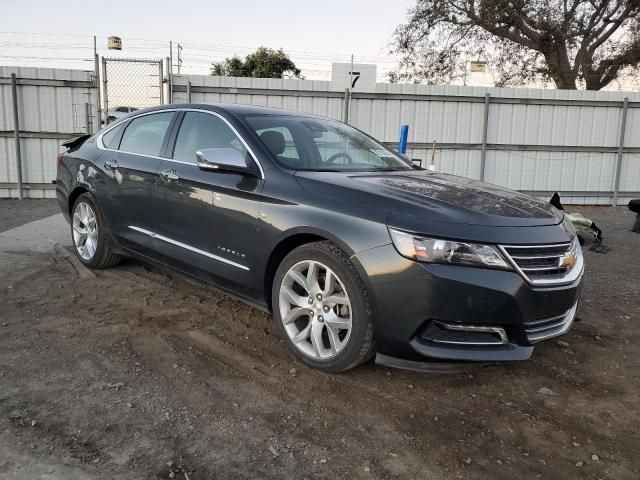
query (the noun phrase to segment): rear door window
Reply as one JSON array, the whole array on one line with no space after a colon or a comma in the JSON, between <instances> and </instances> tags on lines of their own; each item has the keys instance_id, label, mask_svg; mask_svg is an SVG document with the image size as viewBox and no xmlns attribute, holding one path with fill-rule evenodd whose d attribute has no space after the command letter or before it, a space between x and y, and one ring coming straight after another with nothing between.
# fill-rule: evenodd
<instances>
[{"instance_id":1,"label":"rear door window","mask_svg":"<svg viewBox=\"0 0 640 480\"><path fill-rule=\"evenodd\" d=\"M123 134L119 149L124 152L152 156L160 156L161 151L164 139L173 116L173 112L165 112L161 113L145 115L131 120Z\"/></svg>"},{"instance_id":2,"label":"rear door window","mask_svg":"<svg viewBox=\"0 0 640 480\"><path fill-rule=\"evenodd\" d=\"M234 148L244 155L248 165L251 160L247 149L234 132L223 120L216 116L211 114L200 112L187 112L181 124L180 129L175 144L173 159L193 164L197 163L196 154L198 150L210 148Z\"/></svg>"}]
</instances>

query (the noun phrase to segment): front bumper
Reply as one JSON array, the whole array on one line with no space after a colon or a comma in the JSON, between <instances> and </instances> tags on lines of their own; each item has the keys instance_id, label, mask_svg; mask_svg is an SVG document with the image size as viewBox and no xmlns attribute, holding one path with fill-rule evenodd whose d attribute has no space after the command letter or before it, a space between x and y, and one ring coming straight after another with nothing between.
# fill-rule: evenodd
<instances>
[{"instance_id":1,"label":"front bumper","mask_svg":"<svg viewBox=\"0 0 640 480\"><path fill-rule=\"evenodd\" d=\"M418 263L401 257L392 245L385 245L359 254L354 257L366 280L374 305L376 346L380 358L415 362L426 361L505 361L526 360L531 356L534 343L564 334L570 329L575 317L582 281L582 274L572 284L550 287L533 287L517 272L459 266Z\"/></svg>"}]
</instances>

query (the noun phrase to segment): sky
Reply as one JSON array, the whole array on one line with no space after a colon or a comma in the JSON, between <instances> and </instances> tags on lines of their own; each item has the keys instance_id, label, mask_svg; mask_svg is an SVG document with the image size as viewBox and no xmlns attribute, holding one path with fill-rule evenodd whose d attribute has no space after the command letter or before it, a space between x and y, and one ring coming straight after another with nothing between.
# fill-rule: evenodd
<instances>
[{"instance_id":1,"label":"sky","mask_svg":"<svg viewBox=\"0 0 640 480\"><path fill-rule=\"evenodd\" d=\"M354 54L356 63L378 63L378 78L396 65L398 58L388 55L388 47L396 27L405 21L408 10L416 0L355 0L291 1L279 0L191 1L168 2L164 8L162 2L146 0L112 0L97 2L72 0L62 1L40 0L5 0L0 18L0 65L58 66L91 69L90 59L93 52L93 35L97 36L99 53L109 55L106 45L107 37L113 34L123 39L123 51L118 55L163 58L168 56L168 40L183 45L183 73L206 73L210 62L236 54L243 56L261 46L284 49L302 70L305 78L330 80L331 61L347 62Z\"/></svg>"}]
</instances>

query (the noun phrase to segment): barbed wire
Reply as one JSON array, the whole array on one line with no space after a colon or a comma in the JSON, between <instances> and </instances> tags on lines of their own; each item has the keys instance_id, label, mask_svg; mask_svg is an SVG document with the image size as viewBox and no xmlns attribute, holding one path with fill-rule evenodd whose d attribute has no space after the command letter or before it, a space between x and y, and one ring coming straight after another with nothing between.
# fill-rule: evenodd
<instances>
[{"instance_id":1,"label":"barbed wire","mask_svg":"<svg viewBox=\"0 0 640 480\"><path fill-rule=\"evenodd\" d=\"M18 60L55 62L58 57L31 54L34 50L63 52L67 49L71 51L88 50L93 51L93 36L89 35L58 33L2 31L0 35L0 57ZM244 56L255 51L257 47L184 41L174 41L174 48L179 42L183 50L181 67L190 71L208 74L212 63L237 55ZM327 78L332 75L332 62L351 62L351 54L322 52L315 52L304 50L287 50L286 52L303 72L304 77ZM122 36L126 51L135 51L137 56L150 56L160 58L168 57L169 49L169 42L155 39L150 39ZM361 63L375 63L379 69L378 79L382 79L399 63L399 57L376 55L355 55L355 61ZM107 37L95 36L100 45L106 42ZM51 43L39 37L56 38ZM65 62L71 61L71 55L67 55ZM5 54L2 50L10 50L11 54ZM177 61L174 51L174 62ZM18 56L19 52L26 52Z\"/></svg>"},{"instance_id":2,"label":"barbed wire","mask_svg":"<svg viewBox=\"0 0 640 480\"><path fill-rule=\"evenodd\" d=\"M23 63L45 62L53 65L58 61L67 65L76 61L84 68L84 63L92 60L87 58L76 58L72 55L63 54L84 50L93 52L93 35L69 33L63 33L0 31L0 57ZM174 47L179 43L183 49L181 68L194 73L208 74L212 63L222 61L226 58L236 56L244 56L255 51L257 46L218 44L187 41L174 41ZM326 79L332 76L332 63L337 62L347 63L351 61L351 54L286 49L286 52L301 70L304 77L312 79ZM122 36L126 51L135 52L136 56L163 58L169 56L169 40ZM401 62L404 57L392 54L382 55L354 54L354 63L372 63L378 66L377 81L385 81L391 71L402 70ZM497 73L492 65L487 65L484 83L494 84ZM40 50L44 52L55 51L63 55L59 56L32 55L33 50ZM534 82L530 85L535 88L545 88L551 81L547 81L542 84ZM104 45L108 37L104 36L95 36L100 45ZM557 77L568 76L575 77L572 73L554 75ZM174 51L174 68L177 64L177 59ZM446 82L456 85L460 80ZM634 81L633 76L622 80ZM45 41L50 37L52 42ZM103 53L105 48L99 48ZM545 64L551 67L555 64ZM621 64L616 66L625 67Z\"/></svg>"}]
</instances>

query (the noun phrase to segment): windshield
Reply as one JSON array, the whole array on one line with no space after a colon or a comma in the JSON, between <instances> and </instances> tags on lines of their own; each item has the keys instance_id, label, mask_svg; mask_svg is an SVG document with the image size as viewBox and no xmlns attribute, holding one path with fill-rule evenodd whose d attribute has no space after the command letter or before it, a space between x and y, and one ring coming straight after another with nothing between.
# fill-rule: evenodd
<instances>
[{"instance_id":1,"label":"windshield","mask_svg":"<svg viewBox=\"0 0 640 480\"><path fill-rule=\"evenodd\" d=\"M246 121L277 160L283 167L296 170L329 171L380 171L411 170L412 166L395 153L365 134L347 125L335 121L294 116L255 115L246 117Z\"/></svg>"}]
</instances>

